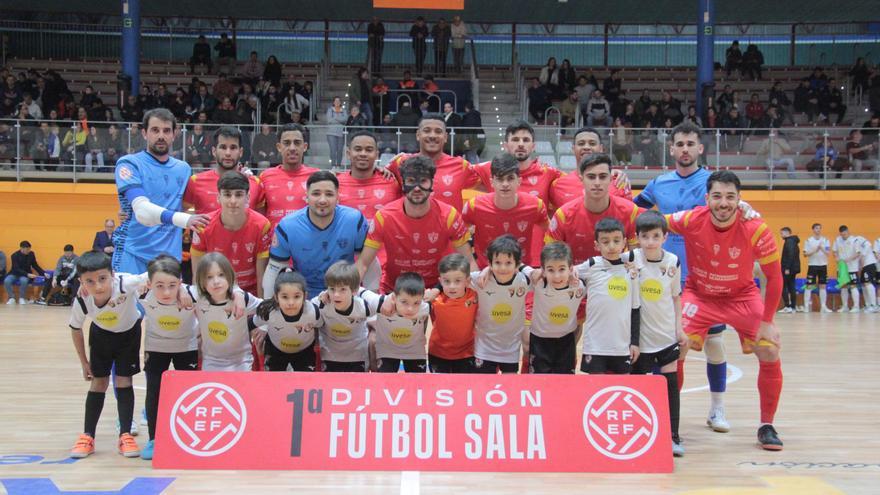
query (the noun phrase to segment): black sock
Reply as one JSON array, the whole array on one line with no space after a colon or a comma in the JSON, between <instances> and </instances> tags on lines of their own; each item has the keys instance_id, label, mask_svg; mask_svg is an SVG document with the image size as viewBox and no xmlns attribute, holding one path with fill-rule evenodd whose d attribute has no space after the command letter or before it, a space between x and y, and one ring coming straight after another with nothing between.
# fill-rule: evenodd
<instances>
[{"instance_id":1,"label":"black sock","mask_svg":"<svg viewBox=\"0 0 880 495\"><path fill-rule=\"evenodd\" d=\"M158 416L159 395L161 384L161 373L151 373L147 375L147 389L145 401L146 412L148 424L149 439L153 440L155 437L157 414Z\"/></svg>"},{"instance_id":2,"label":"black sock","mask_svg":"<svg viewBox=\"0 0 880 495\"><path fill-rule=\"evenodd\" d=\"M118 414L120 425L120 434L130 433L134 407L134 395L133 388L130 386L125 388L119 387L115 387Z\"/></svg>"},{"instance_id":3,"label":"black sock","mask_svg":"<svg viewBox=\"0 0 880 495\"><path fill-rule=\"evenodd\" d=\"M666 380L670 414L672 438L677 440L679 437L680 403L680 394L678 386L678 379L677 372L673 371L668 373L662 373Z\"/></svg>"},{"instance_id":4,"label":"black sock","mask_svg":"<svg viewBox=\"0 0 880 495\"><path fill-rule=\"evenodd\" d=\"M95 438L97 425L104 405L105 397L105 393L100 392L88 391L86 400L85 409L84 433L85 433Z\"/></svg>"}]
</instances>

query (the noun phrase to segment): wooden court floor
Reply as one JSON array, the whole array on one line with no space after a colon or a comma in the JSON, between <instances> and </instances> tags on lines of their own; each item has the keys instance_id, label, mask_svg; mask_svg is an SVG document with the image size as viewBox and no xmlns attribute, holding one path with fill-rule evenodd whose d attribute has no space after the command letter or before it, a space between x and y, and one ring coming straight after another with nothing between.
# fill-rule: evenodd
<instances>
[{"instance_id":1,"label":"wooden court floor","mask_svg":"<svg viewBox=\"0 0 880 495\"><path fill-rule=\"evenodd\" d=\"M784 389L776 424L786 448L780 453L764 452L754 445L758 418L755 357L740 354L734 332L725 332L732 381L725 400L732 432L725 434L710 432L704 424L709 402L702 354L689 355L683 399L681 429L688 455L675 461L675 473L664 475L546 474L377 472L155 471L147 461L123 458L115 453L115 404L109 392L99 428L96 455L76 462L65 461L67 453L82 427L86 383L82 380L67 326L68 308L1 305L0 316L0 493L38 495L64 493L187 494L261 494L318 493L381 494L584 493L772 495L880 494L880 424L876 399L880 390L880 314L781 314L777 319L783 334ZM143 374L136 376L137 412L143 407Z\"/></svg>"}]
</instances>

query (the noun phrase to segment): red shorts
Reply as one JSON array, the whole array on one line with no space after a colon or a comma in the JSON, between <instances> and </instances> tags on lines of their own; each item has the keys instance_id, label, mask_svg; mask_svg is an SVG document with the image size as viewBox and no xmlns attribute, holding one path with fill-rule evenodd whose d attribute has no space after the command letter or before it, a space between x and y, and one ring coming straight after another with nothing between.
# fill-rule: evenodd
<instances>
[{"instance_id":1,"label":"red shorts","mask_svg":"<svg viewBox=\"0 0 880 495\"><path fill-rule=\"evenodd\" d=\"M747 354L753 352L763 313L763 302L758 292L748 299L740 301L731 301L721 298L710 298L702 297L686 288L682 295L682 323L684 332L689 336L691 348L698 351L702 350L705 339L710 327L719 324L726 324L731 326L738 332L743 352Z\"/></svg>"}]
</instances>

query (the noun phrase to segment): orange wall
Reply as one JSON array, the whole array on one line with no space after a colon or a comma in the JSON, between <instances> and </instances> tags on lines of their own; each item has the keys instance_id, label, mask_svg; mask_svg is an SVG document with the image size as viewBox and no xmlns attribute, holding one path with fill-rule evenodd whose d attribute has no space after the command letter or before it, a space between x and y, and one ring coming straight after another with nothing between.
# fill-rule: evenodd
<instances>
[{"instance_id":1,"label":"orange wall","mask_svg":"<svg viewBox=\"0 0 880 495\"><path fill-rule=\"evenodd\" d=\"M25 238L31 242L38 257L38 262L45 268L52 268L60 255L64 244L72 243L78 254L90 249L95 232L102 229L105 218L116 218L118 207L115 185L111 184L77 184L0 182L0 248L9 256L18 249L18 243ZM846 223L852 232L873 240L880 236L880 191L744 191L743 197L761 212L776 233L782 226L788 226L804 241L810 234L810 225L815 222L823 223L825 236L833 242L840 224Z\"/></svg>"}]
</instances>

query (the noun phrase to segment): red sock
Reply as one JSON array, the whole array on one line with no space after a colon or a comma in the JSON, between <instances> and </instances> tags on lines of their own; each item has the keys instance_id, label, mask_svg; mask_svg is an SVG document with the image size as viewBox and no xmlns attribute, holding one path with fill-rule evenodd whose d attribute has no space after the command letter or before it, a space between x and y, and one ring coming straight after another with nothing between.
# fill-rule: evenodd
<instances>
[{"instance_id":1,"label":"red sock","mask_svg":"<svg viewBox=\"0 0 880 495\"><path fill-rule=\"evenodd\" d=\"M529 357L527 354L522 357L520 365L520 374L528 374L529 372Z\"/></svg>"},{"instance_id":2,"label":"red sock","mask_svg":"<svg viewBox=\"0 0 880 495\"><path fill-rule=\"evenodd\" d=\"M684 360L679 360L677 363L677 378L679 393L682 389L684 380Z\"/></svg>"},{"instance_id":3,"label":"red sock","mask_svg":"<svg viewBox=\"0 0 880 495\"><path fill-rule=\"evenodd\" d=\"M760 400L760 414L762 423L772 423L777 409L783 382L783 376L781 366L781 360L777 360L773 362L759 362L760 366L757 383Z\"/></svg>"}]
</instances>

